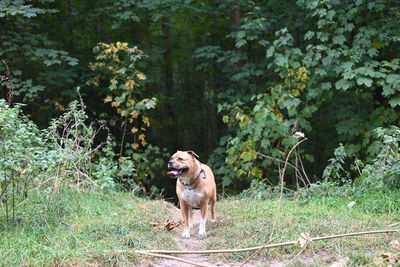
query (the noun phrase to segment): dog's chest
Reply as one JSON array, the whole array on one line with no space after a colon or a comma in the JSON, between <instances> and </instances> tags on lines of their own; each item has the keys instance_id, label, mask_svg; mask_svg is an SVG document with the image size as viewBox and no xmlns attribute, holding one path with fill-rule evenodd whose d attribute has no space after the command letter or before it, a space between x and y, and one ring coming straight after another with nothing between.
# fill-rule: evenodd
<instances>
[{"instance_id":1,"label":"dog's chest","mask_svg":"<svg viewBox=\"0 0 400 267\"><path fill-rule=\"evenodd\" d=\"M203 197L203 193L196 192L195 190L187 189L185 189L182 193L182 199L189 205L196 208L200 206L200 203Z\"/></svg>"}]
</instances>

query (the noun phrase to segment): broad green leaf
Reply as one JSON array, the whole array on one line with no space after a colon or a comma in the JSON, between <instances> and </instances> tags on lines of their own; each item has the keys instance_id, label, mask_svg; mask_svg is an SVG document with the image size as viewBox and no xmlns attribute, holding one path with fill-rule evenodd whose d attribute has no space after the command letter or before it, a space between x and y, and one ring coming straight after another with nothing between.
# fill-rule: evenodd
<instances>
[{"instance_id":1,"label":"broad green leaf","mask_svg":"<svg viewBox=\"0 0 400 267\"><path fill-rule=\"evenodd\" d=\"M390 106L394 108L395 107L400 106L400 97L394 97L390 99L389 102Z\"/></svg>"},{"instance_id":2,"label":"broad green leaf","mask_svg":"<svg viewBox=\"0 0 400 267\"><path fill-rule=\"evenodd\" d=\"M372 82L374 82L370 79L365 77L360 77L356 79L357 84L360 85L364 85L368 87L371 87L372 86Z\"/></svg>"},{"instance_id":3,"label":"broad green leaf","mask_svg":"<svg viewBox=\"0 0 400 267\"><path fill-rule=\"evenodd\" d=\"M346 90L350 88L352 84L352 82L345 79L340 79L342 80L337 81L335 84L336 89L341 90Z\"/></svg>"}]
</instances>

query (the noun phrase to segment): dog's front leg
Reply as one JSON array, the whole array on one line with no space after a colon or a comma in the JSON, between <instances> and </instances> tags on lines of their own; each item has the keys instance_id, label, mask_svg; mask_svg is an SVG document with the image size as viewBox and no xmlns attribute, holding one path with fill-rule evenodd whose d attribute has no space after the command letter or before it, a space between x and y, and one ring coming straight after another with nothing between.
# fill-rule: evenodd
<instances>
[{"instance_id":1,"label":"dog's front leg","mask_svg":"<svg viewBox=\"0 0 400 267\"><path fill-rule=\"evenodd\" d=\"M192 229L193 227L193 210L191 206L189 206L188 209L188 225L189 229Z\"/></svg>"},{"instance_id":2,"label":"dog's front leg","mask_svg":"<svg viewBox=\"0 0 400 267\"><path fill-rule=\"evenodd\" d=\"M199 230L198 234L201 236L206 236L206 230L205 225L206 227L206 222L208 206L208 200L206 201L202 201L204 202L200 205L201 217L199 226Z\"/></svg>"},{"instance_id":3,"label":"dog's front leg","mask_svg":"<svg viewBox=\"0 0 400 267\"><path fill-rule=\"evenodd\" d=\"M183 223L183 232L181 235L182 238L190 238L189 220L189 208L187 204L183 201L180 202L180 207Z\"/></svg>"}]
</instances>

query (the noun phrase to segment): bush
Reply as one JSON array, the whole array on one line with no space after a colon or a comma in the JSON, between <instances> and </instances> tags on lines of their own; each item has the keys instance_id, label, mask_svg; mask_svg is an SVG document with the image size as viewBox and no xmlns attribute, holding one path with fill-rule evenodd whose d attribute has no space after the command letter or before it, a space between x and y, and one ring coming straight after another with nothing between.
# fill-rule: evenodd
<instances>
[{"instance_id":1,"label":"bush","mask_svg":"<svg viewBox=\"0 0 400 267\"><path fill-rule=\"evenodd\" d=\"M41 201L41 209L38 213L50 214L55 212L58 201L57 196L67 184L76 186L93 185L91 171L109 167L102 161L93 164L94 153L97 148L92 148L96 132L92 126L84 124L87 119L83 106L76 101L72 102L64 114L51 122L47 129L39 130L35 124L22 114L21 105L17 105L13 108L9 107L4 100L0 99L0 206L4 211L6 224L17 222L18 213L16 209L33 193L43 195L47 201Z\"/></svg>"},{"instance_id":2,"label":"bush","mask_svg":"<svg viewBox=\"0 0 400 267\"><path fill-rule=\"evenodd\" d=\"M54 165L47 149L44 135L34 124L21 114L21 104L11 109L2 98L0 100L0 139L1 143L0 148L0 206L4 209L5 213L6 222L15 221L17 203L21 202L27 196L29 191L36 185L42 182L46 177L43 172L47 169L51 169Z\"/></svg>"},{"instance_id":3,"label":"bush","mask_svg":"<svg viewBox=\"0 0 400 267\"><path fill-rule=\"evenodd\" d=\"M330 181L336 185L345 183L349 181L354 181L354 186L356 186L358 191L361 190L368 191L386 188L400 188L400 128L394 126L387 128L379 127L372 131L373 136L375 139L368 148L369 156L364 162L356 158L352 164L348 164L351 158L345 147L341 144L334 152L335 157L330 159L328 164L324 171L323 178L325 182Z\"/></svg>"},{"instance_id":4,"label":"bush","mask_svg":"<svg viewBox=\"0 0 400 267\"><path fill-rule=\"evenodd\" d=\"M376 157L374 158L362 168L362 171L360 176L355 183L358 187L369 190L373 190L381 188L400 188L400 128L393 126L389 128L376 128L373 132L377 139L374 143L374 146L379 148Z\"/></svg>"}]
</instances>

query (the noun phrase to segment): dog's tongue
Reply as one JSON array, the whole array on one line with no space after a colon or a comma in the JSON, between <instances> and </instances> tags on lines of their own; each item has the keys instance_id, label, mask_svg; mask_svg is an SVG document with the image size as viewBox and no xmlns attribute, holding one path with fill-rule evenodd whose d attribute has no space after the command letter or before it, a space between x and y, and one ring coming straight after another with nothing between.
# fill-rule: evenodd
<instances>
[{"instance_id":1,"label":"dog's tongue","mask_svg":"<svg viewBox=\"0 0 400 267\"><path fill-rule=\"evenodd\" d=\"M167 174L170 175L177 175L178 173L178 171L176 170L170 170L172 171L168 171Z\"/></svg>"}]
</instances>

